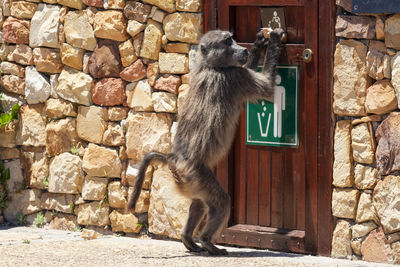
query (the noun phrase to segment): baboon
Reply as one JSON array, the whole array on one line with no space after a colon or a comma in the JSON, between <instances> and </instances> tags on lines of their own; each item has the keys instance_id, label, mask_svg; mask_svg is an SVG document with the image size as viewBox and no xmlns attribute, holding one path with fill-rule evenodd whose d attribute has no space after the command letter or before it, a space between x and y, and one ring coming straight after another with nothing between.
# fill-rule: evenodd
<instances>
[{"instance_id":1,"label":"baboon","mask_svg":"<svg viewBox=\"0 0 400 267\"><path fill-rule=\"evenodd\" d=\"M227 153L233 141L236 127L238 122L241 108L247 100L255 101L261 98L268 99L273 99L273 89L275 85L275 70L280 53L282 30L278 29L271 32L269 39L264 38L262 31L258 33L253 46L249 53L246 48L240 46L234 41L230 32L218 30L208 32L201 39L199 44L195 63L190 72L190 90L181 112L178 116L178 126L171 153L165 154L154 152L145 155L139 166L139 170L127 208L133 209L139 196L147 167L152 159L157 159L169 165L180 192L192 201L189 210L188 220L181 234L182 242L189 251L194 252L207 251L212 255L223 255L227 254L226 250L220 249L213 245L214 240L226 224L230 214L230 197L219 184L212 170L220 159ZM207 220L199 236L200 246L193 241L194 230L198 225L207 213ZM262 72L255 72L262 50L267 45Z\"/></svg>"}]
</instances>

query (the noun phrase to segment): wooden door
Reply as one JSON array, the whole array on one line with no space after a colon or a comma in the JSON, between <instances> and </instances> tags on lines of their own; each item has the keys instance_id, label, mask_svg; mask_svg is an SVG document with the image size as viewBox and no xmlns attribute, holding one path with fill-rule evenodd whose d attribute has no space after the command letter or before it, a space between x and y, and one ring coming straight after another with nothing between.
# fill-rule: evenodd
<instances>
[{"instance_id":1,"label":"wooden door","mask_svg":"<svg viewBox=\"0 0 400 267\"><path fill-rule=\"evenodd\" d=\"M221 183L231 196L232 200L231 221L219 240L220 243L257 247L296 252L329 255L332 231L331 200L332 148L332 127L331 104L332 64L334 40L333 34L334 1L320 0L217 0L214 10L213 1L205 1L205 30L216 28L232 31L236 40L242 45L250 48L261 25L260 7L284 7L288 39L282 52L280 64L299 65L299 146L290 148L245 145L245 112L242 113L235 141L229 155L218 166L217 175ZM305 48L313 49L313 60L309 63L304 63L302 53Z\"/></svg>"}]
</instances>

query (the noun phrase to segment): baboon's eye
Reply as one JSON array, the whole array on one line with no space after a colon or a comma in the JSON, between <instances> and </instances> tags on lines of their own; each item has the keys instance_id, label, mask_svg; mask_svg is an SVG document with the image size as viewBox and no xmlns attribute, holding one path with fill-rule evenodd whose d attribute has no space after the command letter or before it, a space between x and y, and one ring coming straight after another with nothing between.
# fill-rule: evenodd
<instances>
[{"instance_id":1,"label":"baboon's eye","mask_svg":"<svg viewBox=\"0 0 400 267\"><path fill-rule=\"evenodd\" d=\"M229 38L225 40L225 44L228 46L231 46L233 42L232 39L233 38Z\"/></svg>"}]
</instances>

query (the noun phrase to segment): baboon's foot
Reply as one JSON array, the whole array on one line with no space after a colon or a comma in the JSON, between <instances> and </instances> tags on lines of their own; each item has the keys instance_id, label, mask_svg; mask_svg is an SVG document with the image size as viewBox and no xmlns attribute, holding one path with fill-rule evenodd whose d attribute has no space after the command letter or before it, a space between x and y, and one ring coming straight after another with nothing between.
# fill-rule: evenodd
<instances>
[{"instance_id":1,"label":"baboon's foot","mask_svg":"<svg viewBox=\"0 0 400 267\"><path fill-rule=\"evenodd\" d=\"M190 238L184 237L184 235L182 235L181 238L184 245L190 252L202 252L206 250L204 248L199 246Z\"/></svg>"},{"instance_id":2,"label":"baboon's foot","mask_svg":"<svg viewBox=\"0 0 400 267\"><path fill-rule=\"evenodd\" d=\"M220 249L215 246L209 241L200 241L204 249L206 249L210 255L218 256L219 255L228 255L228 251L227 253L226 249Z\"/></svg>"}]
</instances>

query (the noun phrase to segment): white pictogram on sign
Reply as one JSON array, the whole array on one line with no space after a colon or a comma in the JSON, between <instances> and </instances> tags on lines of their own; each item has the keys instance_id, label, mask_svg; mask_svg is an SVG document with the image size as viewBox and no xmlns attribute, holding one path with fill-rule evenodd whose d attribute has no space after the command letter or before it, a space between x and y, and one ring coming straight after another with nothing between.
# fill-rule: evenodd
<instances>
[{"instance_id":1,"label":"white pictogram on sign","mask_svg":"<svg viewBox=\"0 0 400 267\"><path fill-rule=\"evenodd\" d=\"M282 111L285 110L285 103L286 95L285 88L282 86L275 86L274 101L274 137L282 137ZM280 75L276 75L276 85L278 85L281 83L281 79Z\"/></svg>"},{"instance_id":2,"label":"white pictogram on sign","mask_svg":"<svg viewBox=\"0 0 400 267\"><path fill-rule=\"evenodd\" d=\"M272 19L268 22L268 28L272 29L281 28L282 28L281 25L281 20L278 15L277 11L275 11L274 10L273 15Z\"/></svg>"}]
</instances>

